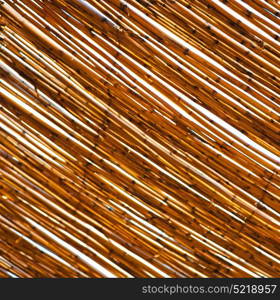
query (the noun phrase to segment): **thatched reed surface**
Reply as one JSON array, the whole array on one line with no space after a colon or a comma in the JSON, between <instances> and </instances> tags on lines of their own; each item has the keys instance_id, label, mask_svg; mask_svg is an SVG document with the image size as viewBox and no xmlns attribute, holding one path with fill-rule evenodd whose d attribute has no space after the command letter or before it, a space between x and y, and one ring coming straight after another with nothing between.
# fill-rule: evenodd
<instances>
[{"instance_id":1,"label":"thatched reed surface","mask_svg":"<svg viewBox=\"0 0 280 300\"><path fill-rule=\"evenodd\" d=\"M279 215L280 209L279 175L280 155L279 117L280 109L280 3L273 0L229 1L115 0L2 0L0 8L1 41L0 48L0 277L105 277L280 277Z\"/></svg>"}]
</instances>

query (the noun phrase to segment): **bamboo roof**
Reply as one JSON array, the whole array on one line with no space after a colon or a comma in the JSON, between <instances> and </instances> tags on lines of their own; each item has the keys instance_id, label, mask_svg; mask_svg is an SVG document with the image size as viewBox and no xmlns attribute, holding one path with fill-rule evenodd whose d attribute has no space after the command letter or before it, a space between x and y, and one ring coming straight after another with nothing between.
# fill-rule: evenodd
<instances>
[{"instance_id":1,"label":"bamboo roof","mask_svg":"<svg viewBox=\"0 0 280 300\"><path fill-rule=\"evenodd\" d=\"M273 0L193 1L177 0L1 0L0 8L0 277L280 277L280 241L279 237L280 189L280 100L280 2Z\"/></svg>"}]
</instances>

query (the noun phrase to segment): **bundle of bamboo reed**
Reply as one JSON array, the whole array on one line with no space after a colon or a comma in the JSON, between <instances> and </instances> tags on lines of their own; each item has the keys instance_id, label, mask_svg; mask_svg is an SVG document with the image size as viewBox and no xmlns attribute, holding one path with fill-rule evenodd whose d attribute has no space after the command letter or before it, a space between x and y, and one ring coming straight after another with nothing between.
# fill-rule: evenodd
<instances>
[{"instance_id":1,"label":"bundle of bamboo reed","mask_svg":"<svg viewBox=\"0 0 280 300\"><path fill-rule=\"evenodd\" d=\"M0 6L0 257L0 277L280 277L279 213L280 209L280 137L279 133L280 113L280 5L277 1L163 0L2 0Z\"/></svg>"}]
</instances>

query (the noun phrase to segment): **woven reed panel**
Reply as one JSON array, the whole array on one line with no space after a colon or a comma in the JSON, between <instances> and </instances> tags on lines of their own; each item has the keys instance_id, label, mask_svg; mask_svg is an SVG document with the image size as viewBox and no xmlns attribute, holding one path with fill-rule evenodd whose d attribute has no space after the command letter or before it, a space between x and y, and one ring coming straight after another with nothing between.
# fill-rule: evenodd
<instances>
[{"instance_id":1,"label":"woven reed panel","mask_svg":"<svg viewBox=\"0 0 280 300\"><path fill-rule=\"evenodd\" d=\"M89 0L2 0L0 7L0 268L0 277L280 277L280 240L279 236L280 188L280 100L280 1L244 0L225 1L215 0L188 1L156 0L99 1Z\"/></svg>"}]
</instances>

